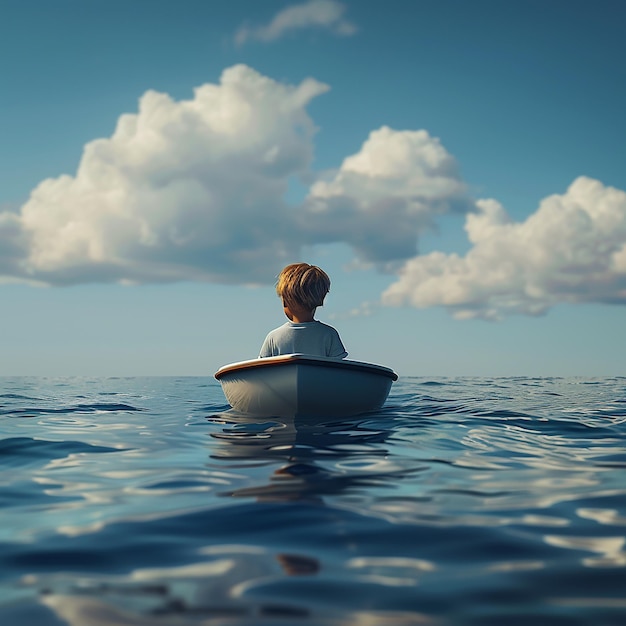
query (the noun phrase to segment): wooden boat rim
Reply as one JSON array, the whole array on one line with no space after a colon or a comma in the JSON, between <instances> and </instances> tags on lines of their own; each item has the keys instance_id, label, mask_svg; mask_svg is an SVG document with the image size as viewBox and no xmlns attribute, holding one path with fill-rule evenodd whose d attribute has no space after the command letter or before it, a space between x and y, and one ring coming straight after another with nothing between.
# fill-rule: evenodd
<instances>
[{"instance_id":1,"label":"wooden boat rim","mask_svg":"<svg viewBox=\"0 0 626 626\"><path fill-rule=\"evenodd\" d=\"M234 372L258 368L291 365L295 364L314 365L347 370L354 370L367 371L390 378L394 381L398 380L398 375L391 369L380 365L358 361L319 356L315 356L300 354L289 354L272 357L259 358L232 363L223 366L215 373L214 377L219 380L226 375Z\"/></svg>"}]
</instances>

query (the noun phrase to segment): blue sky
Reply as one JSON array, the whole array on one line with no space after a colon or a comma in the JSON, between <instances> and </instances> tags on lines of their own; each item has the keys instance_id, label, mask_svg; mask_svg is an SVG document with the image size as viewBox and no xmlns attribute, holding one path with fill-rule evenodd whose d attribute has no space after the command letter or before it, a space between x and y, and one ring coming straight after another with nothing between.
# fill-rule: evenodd
<instances>
[{"instance_id":1,"label":"blue sky","mask_svg":"<svg viewBox=\"0 0 626 626\"><path fill-rule=\"evenodd\" d=\"M255 357L266 332L284 321L272 284L282 265L299 260L320 264L332 277L332 289L317 318L336 325L352 358L388 365L404 375L591 376L626 375L626 41L623 30L626 8L622 1L532 0L241 1L0 0L0 287L2 307L0 375L206 375L228 362Z\"/></svg>"}]
</instances>

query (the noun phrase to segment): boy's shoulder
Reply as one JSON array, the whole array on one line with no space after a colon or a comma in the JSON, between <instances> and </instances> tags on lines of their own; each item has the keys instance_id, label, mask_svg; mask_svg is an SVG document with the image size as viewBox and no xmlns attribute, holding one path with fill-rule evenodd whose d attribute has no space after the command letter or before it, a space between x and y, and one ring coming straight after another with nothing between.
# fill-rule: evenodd
<instances>
[{"instance_id":1,"label":"boy's shoulder","mask_svg":"<svg viewBox=\"0 0 626 626\"><path fill-rule=\"evenodd\" d=\"M313 332L318 335L328 336L333 335L338 337L339 335L338 331L332 326L316 319L313 323L310 323Z\"/></svg>"},{"instance_id":2,"label":"boy's shoulder","mask_svg":"<svg viewBox=\"0 0 626 626\"><path fill-rule=\"evenodd\" d=\"M334 331L337 330L332 326L324 322L318 321L320 320L315 320L320 326L325 328L326 329L330 329Z\"/></svg>"}]
</instances>

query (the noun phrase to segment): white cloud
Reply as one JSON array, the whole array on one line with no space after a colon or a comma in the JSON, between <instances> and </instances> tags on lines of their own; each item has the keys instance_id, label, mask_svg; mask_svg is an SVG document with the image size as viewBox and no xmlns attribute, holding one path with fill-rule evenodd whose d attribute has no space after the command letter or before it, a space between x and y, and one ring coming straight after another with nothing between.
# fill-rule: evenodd
<instances>
[{"instance_id":1,"label":"white cloud","mask_svg":"<svg viewBox=\"0 0 626 626\"><path fill-rule=\"evenodd\" d=\"M49 284L114 281L131 283L188 280L234 283L270 283L283 265L298 257L302 246L341 241L352 246L360 259L383 266L415 255L420 231L431 226L434 216L468 204L453 159L435 138L424 131L395 131L385 127L371 133L359 152L345 159L340 168L312 186L308 198L299 206L288 206L285 199L291 177L309 178L315 128L305 109L309 101L329 88L311 78L296 86L281 84L241 64L224 71L219 84L206 84L196 89L193 99L177 102L165 94L149 91L141 97L138 113L122 115L112 136L87 143L76 174L46 180L39 184L19 212L0 212L0 274L7 280L23 279Z\"/></svg>"},{"instance_id":2,"label":"white cloud","mask_svg":"<svg viewBox=\"0 0 626 626\"><path fill-rule=\"evenodd\" d=\"M227 282L264 281L298 253L299 242L291 237L293 220L284 200L289 178L307 172L312 155L312 136L315 129L304 108L311 99L327 90L326 86L309 78L297 86L282 85L242 65L225 70L218 85L207 84L195 90L194 99L176 102L164 93L148 92L141 98L138 114L121 115L113 136L87 143L76 175L45 180L37 186L17 217L2 213L0 238L22 242L21 275L47 283L58 284L90 281L126 281L205 280ZM16 259L0 259L5 274L17 265Z\"/></svg>"},{"instance_id":3,"label":"white cloud","mask_svg":"<svg viewBox=\"0 0 626 626\"><path fill-rule=\"evenodd\" d=\"M574 181L565 194L549 196L542 201L537 211L521 223L512 222L502 206L494 200L477 201L478 213L466 216L466 231L473 246L464 257L436 252L409 260L400 272L399 280L386 290L381 300L388 305L408 304L417 307L444 306L456 317L496 319L512 314L540 315L558 303L593 302L626 304L626 193L585 176Z\"/></svg>"},{"instance_id":4,"label":"white cloud","mask_svg":"<svg viewBox=\"0 0 626 626\"><path fill-rule=\"evenodd\" d=\"M434 226L434 217L447 212L468 210L472 206L454 160L437 138L432 138L425 130L413 131L396 131L387 127L372 132L358 153L345 159L339 170L328 179L320 181L313 185L307 201L308 234L317 241L341 241L350 243L363 260L379 263L406 259L417 254L418 233Z\"/></svg>"},{"instance_id":5,"label":"white cloud","mask_svg":"<svg viewBox=\"0 0 626 626\"><path fill-rule=\"evenodd\" d=\"M255 27L244 26L239 29L235 36L235 44L240 45L252 40L267 42L274 41L294 31L314 28L327 30L335 34L345 36L354 34L357 30L354 24L344 18L345 6L335 0L310 0L304 3L289 6L277 13L269 24Z\"/></svg>"},{"instance_id":6,"label":"white cloud","mask_svg":"<svg viewBox=\"0 0 626 626\"><path fill-rule=\"evenodd\" d=\"M288 205L285 199L292 178L316 179L311 167L316 129L306 110L311 100L329 89L312 78L293 86L277 82L241 64L224 71L218 84L201 85L190 100L176 101L165 94L149 91L141 97L138 113L122 115L112 136L87 143L76 173L42 181L21 208L0 210L0 280L56 285L91 282L139 283L190 280L239 284L270 283L283 265L299 258L303 246L337 242L352 246L356 265L367 264L399 276L381 297L384 305L443 306L457 317L496 319L512 314L541 314L560 302L626 303L626 193L585 177L578 178L564 194L547 197L525 222L514 223L496 200L471 200L452 156L439 141L425 131L395 130L385 127L372 131L356 153L346 157L337 169L319 176L300 205ZM437 252L418 256L419 238L425 230L433 229L442 214L467 213L465 226L472 248L465 256Z\"/></svg>"}]
</instances>

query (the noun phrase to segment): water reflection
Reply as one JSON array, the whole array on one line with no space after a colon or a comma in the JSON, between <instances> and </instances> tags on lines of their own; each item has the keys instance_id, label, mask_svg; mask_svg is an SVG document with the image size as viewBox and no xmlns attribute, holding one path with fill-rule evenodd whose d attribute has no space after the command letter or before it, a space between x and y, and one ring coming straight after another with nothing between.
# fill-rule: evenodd
<instances>
[{"instance_id":1,"label":"water reflection","mask_svg":"<svg viewBox=\"0 0 626 626\"><path fill-rule=\"evenodd\" d=\"M622 623L615 617L623 607L623 582L626 565L623 400L601 400L597 386L580 388L578 395L558 382L505 381L479 383L416 381L397 386L392 406L375 414L334 421L249 419L226 410L221 396L210 401L190 386L168 399L162 391L139 401L130 395L127 402L150 410L98 416L86 413L70 438L67 425L18 422L31 441L26 449L43 451L44 462L26 463L26 454L4 459L11 490L4 489L3 525L8 533L0 549L0 563L13 581L21 580L22 609L15 600L15 585L6 594L14 604L0 608L0 623L69 626L310 623L333 626L436 623L441 626L540 622L544 624Z\"/></svg>"},{"instance_id":2,"label":"water reflection","mask_svg":"<svg viewBox=\"0 0 626 626\"><path fill-rule=\"evenodd\" d=\"M67 596L50 596L43 599L43 604L50 609L69 626L153 626L157 624L164 626L181 626L181 624L217 625L236 624L240 626L279 625L288 625L304 623L328 626L428 626L442 623L417 612L399 611L353 611L341 616L329 616L311 621L309 612L277 606L260 606L255 611L242 608L229 609L224 607L197 611L187 615L184 608L174 603L167 610L159 611L150 616L133 615L118 606L93 597ZM42 619L44 615L38 614L38 618Z\"/></svg>"},{"instance_id":3,"label":"water reflection","mask_svg":"<svg viewBox=\"0 0 626 626\"><path fill-rule=\"evenodd\" d=\"M227 462L230 467L274 467L268 477L257 470L252 479L262 482L222 492L221 496L240 497L252 497L259 501L304 501L322 503L324 497L352 491L360 487L372 487L414 472L416 467L409 468L391 459L389 449L383 445L391 434L391 429L377 427L371 416L320 422L287 418L259 421L234 414L224 414L211 418L223 424L221 432L211 434L218 444L211 452L211 459Z\"/></svg>"},{"instance_id":4,"label":"water reflection","mask_svg":"<svg viewBox=\"0 0 626 626\"><path fill-rule=\"evenodd\" d=\"M206 469L228 477L222 489L214 492L227 507L172 519L178 533L197 533L197 539L214 543L194 547L183 564L158 567L134 567L127 575L69 577L65 576L30 577L29 586L55 590L41 596L41 604L71 626L135 625L187 623L191 620L227 620L236 624L287 623L314 618L315 623L341 626L353 624L430 624L428 617L405 606L403 610L355 612L366 589L383 605L388 594L404 595L405 589L414 588L422 576L435 571L435 565L425 559L398 556L396 549L365 557L365 547L356 527L369 534L368 510L351 511L349 507L337 508L336 495L346 496L393 483L416 470L395 461L387 445L394 416L387 416L387 427L379 426L380 416L364 416L341 421L321 422L277 419L258 421L227 412L206 418L214 426L207 451ZM144 540L158 533L163 547L178 540L166 531L167 520L142 521ZM220 532L245 539L241 544L225 544ZM333 546L334 556L317 554L324 542ZM219 520L231 509L236 526ZM309 541L298 540L299 533L309 537ZM387 525L378 515L378 524Z\"/></svg>"},{"instance_id":5,"label":"water reflection","mask_svg":"<svg viewBox=\"0 0 626 626\"><path fill-rule=\"evenodd\" d=\"M626 566L626 553L623 549L626 542L626 538L622 536L610 537L580 537L547 535L543 538L548 545L579 551L596 553L598 557L586 557L581 559L582 564L588 567L622 567Z\"/></svg>"}]
</instances>

